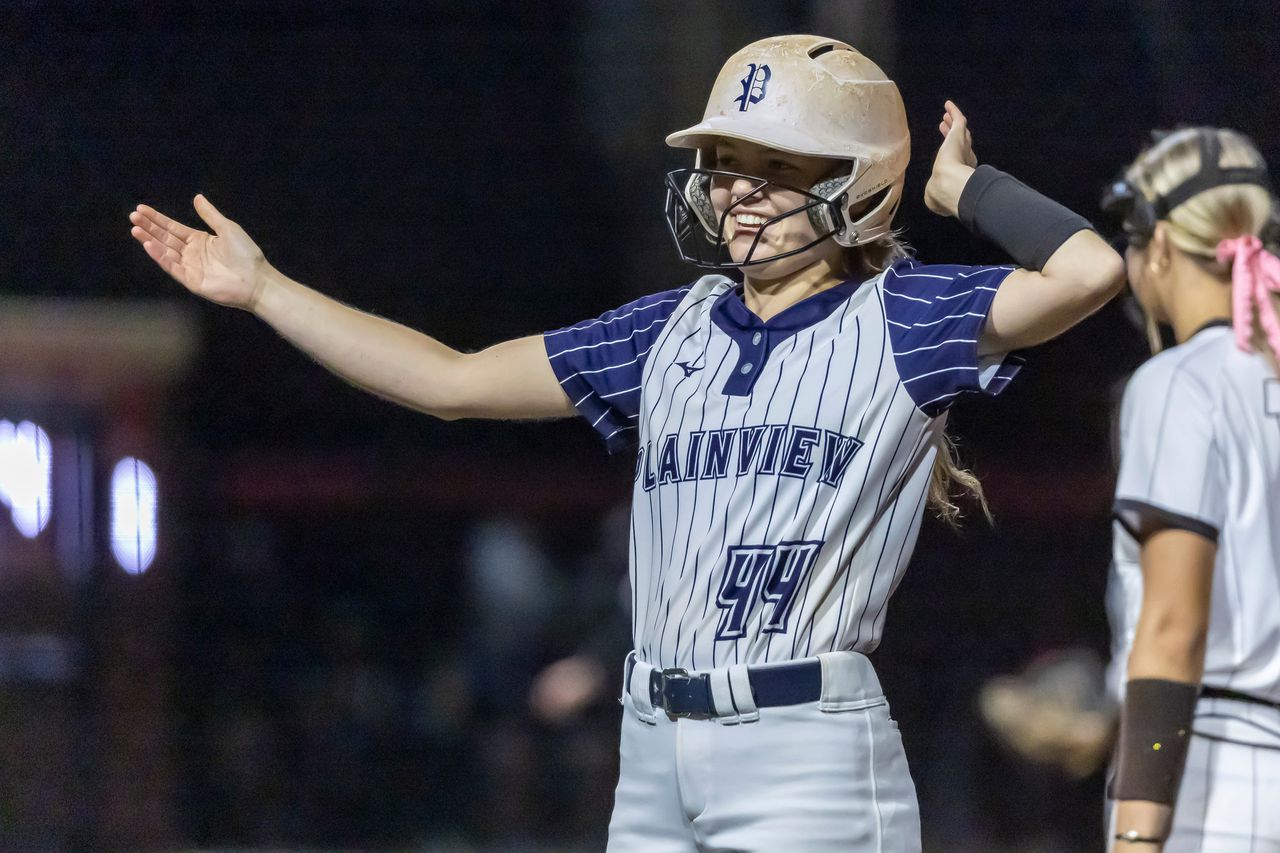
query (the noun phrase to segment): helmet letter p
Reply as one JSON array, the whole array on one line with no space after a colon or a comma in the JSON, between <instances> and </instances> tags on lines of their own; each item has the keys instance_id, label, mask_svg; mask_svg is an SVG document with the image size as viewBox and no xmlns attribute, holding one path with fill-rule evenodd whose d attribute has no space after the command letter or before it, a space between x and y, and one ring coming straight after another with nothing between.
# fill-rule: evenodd
<instances>
[{"instance_id":1,"label":"helmet letter p","mask_svg":"<svg viewBox=\"0 0 1280 853\"><path fill-rule=\"evenodd\" d=\"M743 90L741 95L733 100L740 105L739 110L745 112L749 106L760 102L765 96L768 82L771 76L771 70L767 64L756 65L752 62L746 75L740 80Z\"/></svg>"}]
</instances>

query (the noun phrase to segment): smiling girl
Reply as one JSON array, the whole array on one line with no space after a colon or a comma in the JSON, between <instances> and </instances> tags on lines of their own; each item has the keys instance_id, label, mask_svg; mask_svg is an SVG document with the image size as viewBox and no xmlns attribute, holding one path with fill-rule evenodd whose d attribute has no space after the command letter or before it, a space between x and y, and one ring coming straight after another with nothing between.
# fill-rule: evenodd
<instances>
[{"instance_id":1,"label":"smiling girl","mask_svg":"<svg viewBox=\"0 0 1280 853\"><path fill-rule=\"evenodd\" d=\"M954 475L943 433L948 408L962 393L998 394L1018 369L1014 352L1053 338L1105 303L1123 282L1122 261L1083 220L990 166L977 167L964 115L948 101L939 128L943 138L925 194L928 206L1002 245L1017 267L924 266L908 258L892 232L910 150L906 116L897 88L876 65L844 42L815 36L782 36L748 45L723 66L701 123L668 137L668 144L696 150L695 166L668 175L667 221L683 258L702 267L740 270L740 284L717 272L555 331L464 354L415 331L332 301L275 271L243 230L198 195L195 208L217 236L188 228L143 205L131 216L134 236L165 271L198 295L251 311L340 376L372 392L438 417L520 419L583 416L613 450L637 448L630 534L633 650L623 667L621 771L610 829L610 851L789 850L919 851L919 816L901 742L867 654L879 644L887 602L908 563L926 501L954 517L947 484Z\"/></svg>"}]
</instances>

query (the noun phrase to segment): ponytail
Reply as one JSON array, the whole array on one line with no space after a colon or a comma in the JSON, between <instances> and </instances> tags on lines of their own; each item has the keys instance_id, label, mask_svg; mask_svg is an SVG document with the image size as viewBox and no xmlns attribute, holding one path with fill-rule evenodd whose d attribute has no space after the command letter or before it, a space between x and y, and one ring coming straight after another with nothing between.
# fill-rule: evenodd
<instances>
[{"instance_id":1,"label":"ponytail","mask_svg":"<svg viewBox=\"0 0 1280 853\"><path fill-rule=\"evenodd\" d=\"M1237 238L1221 240L1217 248L1217 258L1220 263L1229 263L1231 270L1233 328L1238 348L1246 352L1251 352L1260 347L1265 350L1274 370L1280 353L1280 318L1277 314L1276 298L1280 291L1280 259L1266 249L1256 235L1245 235Z\"/></svg>"}]
</instances>

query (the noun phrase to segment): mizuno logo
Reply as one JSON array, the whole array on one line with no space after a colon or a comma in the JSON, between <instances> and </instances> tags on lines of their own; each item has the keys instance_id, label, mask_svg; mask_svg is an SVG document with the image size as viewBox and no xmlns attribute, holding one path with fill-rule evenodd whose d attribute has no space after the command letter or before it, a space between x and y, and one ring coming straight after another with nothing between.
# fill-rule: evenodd
<instances>
[{"instance_id":1,"label":"mizuno logo","mask_svg":"<svg viewBox=\"0 0 1280 853\"><path fill-rule=\"evenodd\" d=\"M740 81L743 89L741 96L733 100L740 105L740 111L746 111L750 105L759 103L765 96L768 82L771 77L771 70L767 64L758 65L751 63L747 73Z\"/></svg>"},{"instance_id":2,"label":"mizuno logo","mask_svg":"<svg viewBox=\"0 0 1280 853\"><path fill-rule=\"evenodd\" d=\"M685 377L688 377L698 370L702 370L705 365L694 365L688 362L676 362L675 364L683 370Z\"/></svg>"}]
</instances>

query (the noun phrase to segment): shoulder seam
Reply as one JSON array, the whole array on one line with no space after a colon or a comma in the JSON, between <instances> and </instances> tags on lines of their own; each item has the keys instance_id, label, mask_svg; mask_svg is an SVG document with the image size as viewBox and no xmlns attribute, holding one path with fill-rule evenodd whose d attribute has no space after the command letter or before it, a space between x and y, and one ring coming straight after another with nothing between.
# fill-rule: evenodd
<instances>
[{"instance_id":1,"label":"shoulder seam","mask_svg":"<svg viewBox=\"0 0 1280 853\"><path fill-rule=\"evenodd\" d=\"M640 381L641 397L645 394L643 390L650 380L651 374L652 361L647 355L660 350L670 334L672 329L671 320L698 282L694 282L686 288L681 300L668 316L661 331L647 352L641 372ZM734 284L731 280L726 279L714 284L706 294L697 298L689 308L706 301L716 299Z\"/></svg>"}]
</instances>

